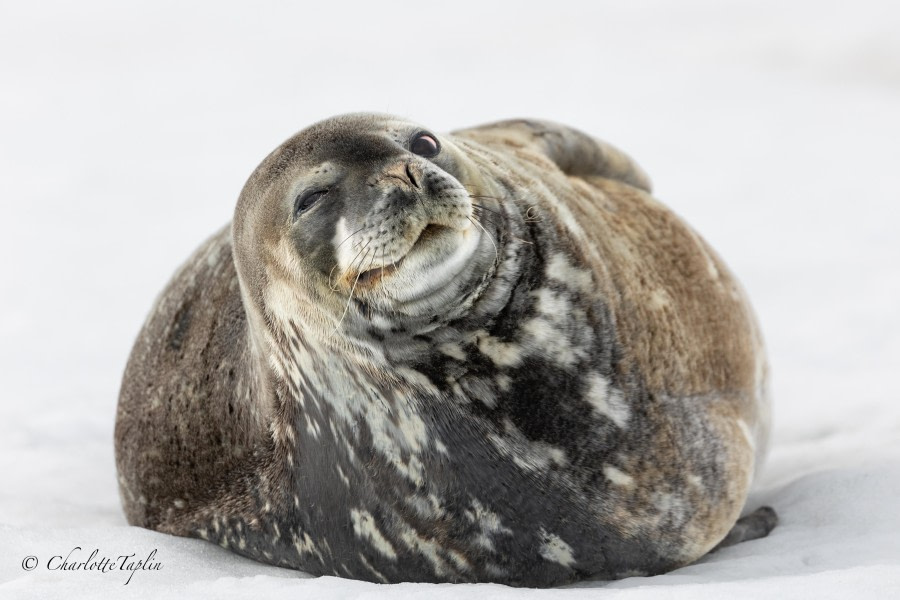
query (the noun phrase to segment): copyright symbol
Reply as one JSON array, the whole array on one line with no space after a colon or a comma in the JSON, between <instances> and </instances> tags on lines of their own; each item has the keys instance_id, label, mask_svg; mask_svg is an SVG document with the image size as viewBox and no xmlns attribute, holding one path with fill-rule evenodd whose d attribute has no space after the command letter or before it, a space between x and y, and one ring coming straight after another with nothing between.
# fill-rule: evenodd
<instances>
[{"instance_id":1,"label":"copyright symbol","mask_svg":"<svg viewBox=\"0 0 900 600\"><path fill-rule=\"evenodd\" d=\"M26 556L22 562L22 568L26 571L31 571L35 569L38 565L39 561L36 556Z\"/></svg>"}]
</instances>

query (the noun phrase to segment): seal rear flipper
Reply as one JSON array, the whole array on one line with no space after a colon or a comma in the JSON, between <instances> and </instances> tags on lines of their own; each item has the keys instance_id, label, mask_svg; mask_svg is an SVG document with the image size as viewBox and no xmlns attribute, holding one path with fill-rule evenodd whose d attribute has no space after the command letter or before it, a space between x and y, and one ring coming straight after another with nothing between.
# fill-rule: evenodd
<instances>
[{"instance_id":1,"label":"seal rear flipper","mask_svg":"<svg viewBox=\"0 0 900 600\"><path fill-rule=\"evenodd\" d=\"M497 122L453 133L465 137L471 136L483 142L481 133L496 135L514 145L535 145L567 175L584 177L594 176L617 180L648 192L652 191L651 179L630 156L608 143L597 139L576 129L549 121L526 119L518 119Z\"/></svg>"},{"instance_id":2,"label":"seal rear flipper","mask_svg":"<svg viewBox=\"0 0 900 600\"><path fill-rule=\"evenodd\" d=\"M742 542L766 537L778 525L778 516L772 507L764 506L746 516L739 519L726 536L711 552Z\"/></svg>"}]
</instances>

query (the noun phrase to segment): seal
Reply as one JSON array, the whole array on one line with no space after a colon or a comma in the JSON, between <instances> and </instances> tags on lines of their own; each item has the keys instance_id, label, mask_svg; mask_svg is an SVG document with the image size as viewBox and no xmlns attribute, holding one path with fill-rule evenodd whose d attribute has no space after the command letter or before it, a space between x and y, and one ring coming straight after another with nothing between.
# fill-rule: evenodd
<instances>
[{"instance_id":1,"label":"seal","mask_svg":"<svg viewBox=\"0 0 900 600\"><path fill-rule=\"evenodd\" d=\"M648 177L626 154L577 130L545 121L515 120L439 135L408 121L383 115L355 114L330 119L303 130L272 152L252 174L241 193L232 224L214 235L184 264L158 299L133 348L121 388L115 435L120 494L129 523L171 534L202 538L259 561L309 572L380 582L496 582L518 586L551 586L586 579L661 573L691 563L719 545L767 535L777 519L766 507L737 522L765 453L769 428L766 360L761 335L743 290L717 255L693 230L651 196Z\"/></svg>"}]
</instances>

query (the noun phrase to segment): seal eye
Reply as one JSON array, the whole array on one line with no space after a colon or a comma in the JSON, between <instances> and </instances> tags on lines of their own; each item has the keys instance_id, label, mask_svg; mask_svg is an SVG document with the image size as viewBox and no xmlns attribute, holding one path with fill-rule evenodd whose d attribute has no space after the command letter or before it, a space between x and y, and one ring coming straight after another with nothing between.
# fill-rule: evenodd
<instances>
[{"instance_id":1,"label":"seal eye","mask_svg":"<svg viewBox=\"0 0 900 600\"><path fill-rule=\"evenodd\" d=\"M297 196L294 207L294 214L295 218L310 208L321 198L328 193L328 190L311 190Z\"/></svg>"},{"instance_id":2,"label":"seal eye","mask_svg":"<svg viewBox=\"0 0 900 600\"><path fill-rule=\"evenodd\" d=\"M427 158L431 158L438 155L440 151L440 144L434 136L427 132L420 132L413 137L410 143L410 151L415 154Z\"/></svg>"}]
</instances>

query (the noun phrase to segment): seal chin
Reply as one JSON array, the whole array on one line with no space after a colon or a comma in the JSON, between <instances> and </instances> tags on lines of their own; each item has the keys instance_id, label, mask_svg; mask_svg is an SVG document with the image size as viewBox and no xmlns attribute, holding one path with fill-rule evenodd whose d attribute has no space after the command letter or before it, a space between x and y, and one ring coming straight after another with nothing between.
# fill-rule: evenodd
<instances>
[{"instance_id":1,"label":"seal chin","mask_svg":"<svg viewBox=\"0 0 900 600\"><path fill-rule=\"evenodd\" d=\"M405 310L440 295L467 270L480 245L482 235L481 231L471 226L460 230L440 225L431 224L424 228L418 239L408 253L394 263L363 272L359 277L361 292L368 296L377 296L395 309Z\"/></svg>"},{"instance_id":2,"label":"seal chin","mask_svg":"<svg viewBox=\"0 0 900 600\"><path fill-rule=\"evenodd\" d=\"M447 227L433 223L424 227L407 253L402 256L391 263L387 263L364 271L358 274L356 281L364 290L366 286L373 286L387 276L395 273L406 258L410 253L416 250L421 249L423 245L427 245L434 237L443 235L443 230L448 229Z\"/></svg>"}]
</instances>

